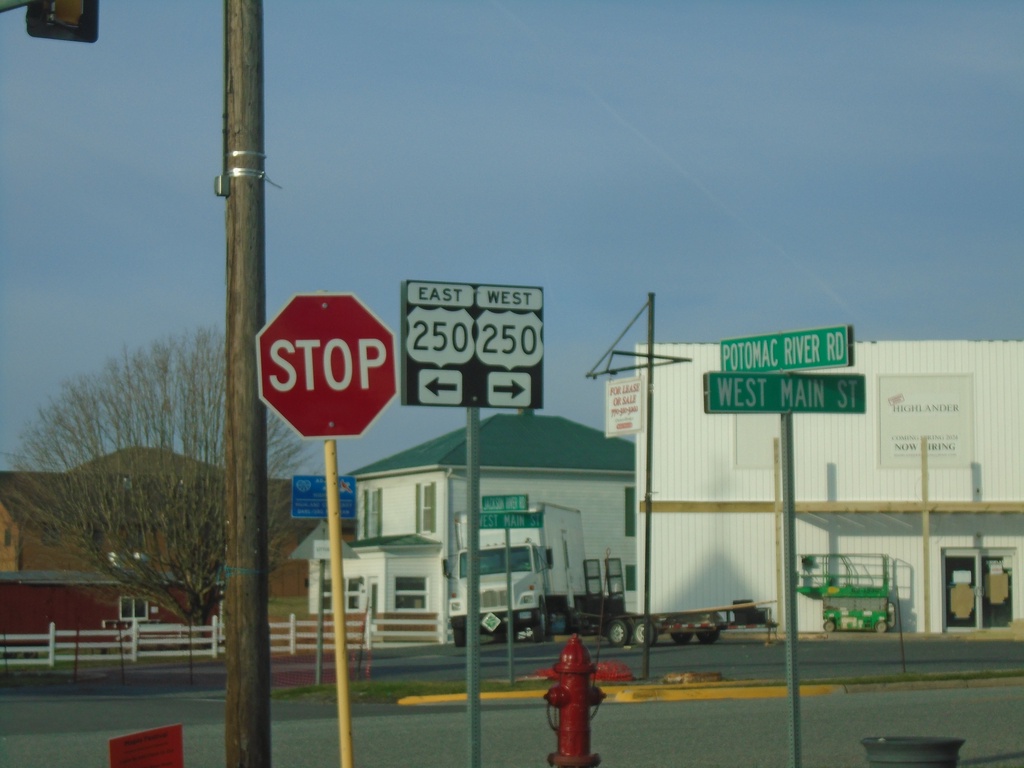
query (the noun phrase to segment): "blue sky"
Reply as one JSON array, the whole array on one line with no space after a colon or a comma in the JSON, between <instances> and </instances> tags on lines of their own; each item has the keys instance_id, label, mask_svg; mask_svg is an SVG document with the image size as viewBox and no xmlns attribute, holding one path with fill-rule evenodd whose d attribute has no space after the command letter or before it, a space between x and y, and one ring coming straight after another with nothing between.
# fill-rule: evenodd
<instances>
[{"instance_id":1,"label":"blue sky","mask_svg":"<svg viewBox=\"0 0 1024 768\"><path fill-rule=\"evenodd\" d=\"M1024 320L1024 5L1018 2L518 2L265 2L266 138L267 198L268 317L298 291L354 292L399 334L399 287L405 279L541 286L545 292L545 413L603 427L603 385L584 376L654 291L657 341L706 341L765 332L851 323L857 339L1020 339ZM212 192L221 165L222 17L220 3L101 1L100 41L91 45L28 38L22 10L0 14L0 469L8 467L21 431L68 377L96 372L109 356L203 326L224 324L224 202ZM339 443L340 468L351 469L465 424L463 409L400 406L396 400L365 436ZM642 339L643 323L622 344Z\"/></svg>"}]
</instances>

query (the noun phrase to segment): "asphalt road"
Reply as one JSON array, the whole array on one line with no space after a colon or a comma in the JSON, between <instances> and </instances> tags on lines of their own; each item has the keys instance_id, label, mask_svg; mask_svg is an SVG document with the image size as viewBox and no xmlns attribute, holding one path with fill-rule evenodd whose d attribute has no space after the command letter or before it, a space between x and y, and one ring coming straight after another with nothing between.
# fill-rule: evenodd
<instances>
[{"instance_id":1,"label":"asphalt road","mask_svg":"<svg viewBox=\"0 0 1024 768\"><path fill-rule=\"evenodd\" d=\"M801 639L797 651L800 681L908 673L924 674L1016 669L1024 671L1024 643L1010 640L978 639L978 635L906 636L850 633ZM661 643L650 649L649 678L656 681L670 673L699 672L719 673L727 680L785 680L785 645L781 642L765 643L765 634L731 634L710 645ZM419 646L407 648L376 649L362 658L359 677L377 681L400 680L450 681L466 679L466 650L447 646ZM224 663L199 659L190 668L186 663L126 665L123 675L124 685L175 689L182 686L208 690L225 690ZM558 659L565 642L519 643L514 646L513 673L516 678L550 670ZM623 671L640 680L642 669L642 649L599 647L593 639L586 640L591 659L614 672ZM313 683L315 670L313 656L283 657L273 658L273 687L282 687ZM508 680L508 656L505 644L491 644L481 647L480 666L482 679ZM101 669L82 667L79 685L94 690L123 686L120 666ZM331 654L324 659L329 673L333 668Z\"/></svg>"},{"instance_id":2,"label":"asphalt road","mask_svg":"<svg viewBox=\"0 0 1024 768\"><path fill-rule=\"evenodd\" d=\"M222 663L195 664L190 676L185 665L129 666L121 685L119 669L83 672L79 683L46 688L0 688L0 766L23 768L107 768L107 742L112 737L169 724L183 723L187 768L224 766L224 680ZM964 738L961 766L1024 766L1024 685L992 687L950 687L915 690L848 692L841 687L827 694L801 697L802 756L806 768L866 765L862 738L874 736L940 736ZM593 721L593 747L605 766L785 766L789 759L788 700L776 698L622 704L606 701ZM908 672L949 672L1024 668L1024 643L956 637L907 637L901 648L898 636L850 635L800 642L798 653L802 681L902 672L905 658ZM423 767L468 765L468 718L464 705L414 707L359 705L352 708L355 761L362 768L407 765ZM483 763L485 767L545 765L556 744L541 698L483 703L481 716ZM716 671L735 681L784 678L784 645L765 645L764 639L738 636L709 646L657 646L651 650L651 677L682 671ZM273 702L273 764L296 768L339 764L336 707L306 702ZM465 652L451 647L378 650L371 661L371 679L465 679ZM550 667L557 659L562 643L515 646L518 675ZM507 675L506 648L487 645L481 652L482 677L500 679ZM599 660L619 662L638 672L641 649L603 649ZM295 659L275 660L275 675Z\"/></svg>"},{"instance_id":3,"label":"asphalt road","mask_svg":"<svg viewBox=\"0 0 1024 768\"><path fill-rule=\"evenodd\" d=\"M839 693L801 698L802 758L806 768L840 768L867 764L861 738L881 736L937 736L965 738L960 766L1024 766L1024 686L877 693ZM224 765L224 704L222 696L187 694L149 695L138 689L138 693L109 696L21 691L0 693L0 765L22 768L107 768L107 741L113 737L168 724L183 723L185 765L189 768L219 768ZM602 756L602 766L754 766L774 768L789 764L788 709L785 699L740 700L602 705L592 723L592 749ZM357 766L369 768L404 765L426 768L468 765L468 717L463 707L398 707L358 706L353 709L353 746ZM544 701L485 703L482 713L482 765L488 768L542 766L557 743L547 724ZM332 705L274 702L272 745L274 765L290 768L318 768L340 764L336 712Z\"/></svg>"},{"instance_id":4,"label":"asphalt road","mask_svg":"<svg viewBox=\"0 0 1024 768\"><path fill-rule=\"evenodd\" d=\"M883 635L847 633L801 639L797 651L800 680L914 673L918 674L1010 669L1024 670L1024 643L1010 640L975 639L976 635L913 636ZM767 644L764 633L749 634L727 633L716 643L704 646L695 642L685 645L661 642L649 650L649 678L655 681L672 672L718 672L727 680L781 680L785 678L785 644L778 641ZM376 654L371 663L371 679L411 679L452 680L465 678L465 650L444 647L424 649L406 657L401 650ZM549 668L557 661L564 643L550 642L541 644L519 643L514 646L514 673L518 677ZM642 676L642 648L622 648L598 647L593 639L586 640L593 661L625 666L638 679ZM503 643L481 647L481 675L494 679L507 678L507 649Z\"/></svg>"}]
</instances>

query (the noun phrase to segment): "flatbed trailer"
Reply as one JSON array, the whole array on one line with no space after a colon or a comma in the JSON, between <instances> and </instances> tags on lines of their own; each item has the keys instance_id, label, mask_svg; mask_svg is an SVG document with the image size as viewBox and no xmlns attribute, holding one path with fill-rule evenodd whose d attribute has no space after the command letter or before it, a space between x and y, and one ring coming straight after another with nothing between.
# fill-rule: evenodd
<instances>
[{"instance_id":1,"label":"flatbed trailer","mask_svg":"<svg viewBox=\"0 0 1024 768\"><path fill-rule=\"evenodd\" d=\"M743 629L766 629L770 637L777 627L771 616L771 609L764 607L773 601L736 600L732 605L710 607L684 611L651 613L649 625L643 614L623 614L606 617L599 629L601 633L614 648L628 644L641 645L648 641L653 647L661 635L668 634L676 644L686 644L696 637L700 644L711 644L719 639L723 631Z\"/></svg>"}]
</instances>

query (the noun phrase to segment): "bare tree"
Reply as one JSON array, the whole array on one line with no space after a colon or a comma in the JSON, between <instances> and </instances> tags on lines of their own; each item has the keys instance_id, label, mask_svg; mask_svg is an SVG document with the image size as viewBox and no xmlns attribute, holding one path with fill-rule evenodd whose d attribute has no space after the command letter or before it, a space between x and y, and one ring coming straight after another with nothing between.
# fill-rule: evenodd
<instances>
[{"instance_id":1,"label":"bare tree","mask_svg":"<svg viewBox=\"0 0 1024 768\"><path fill-rule=\"evenodd\" d=\"M89 566L116 579L130 594L160 603L192 623L205 623L218 602L225 574L224 455L224 338L219 332L204 328L192 334L157 342L145 350L127 351L108 361L99 373L68 380L22 436L13 496L8 505L23 525L33 527L63 547L74 549ZM300 459L302 444L277 418L268 422L269 477L290 476ZM269 530L272 554L277 548L273 543L287 521L287 491L284 483L271 481L269 508L277 511Z\"/></svg>"}]
</instances>

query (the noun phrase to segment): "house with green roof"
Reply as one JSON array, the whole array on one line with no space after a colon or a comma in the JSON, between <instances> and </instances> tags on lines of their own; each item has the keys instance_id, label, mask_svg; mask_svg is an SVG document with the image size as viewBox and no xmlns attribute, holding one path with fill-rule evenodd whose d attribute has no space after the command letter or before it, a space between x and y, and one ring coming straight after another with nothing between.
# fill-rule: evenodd
<instances>
[{"instance_id":1,"label":"house with green roof","mask_svg":"<svg viewBox=\"0 0 1024 768\"><path fill-rule=\"evenodd\" d=\"M445 643L448 637L448 596L451 592L446 564L467 543L461 540L467 513L466 436L464 429L451 432L349 472L357 481L356 539L350 542L343 562L347 611L369 611L383 620L414 622L421 627L437 627L425 638ZM636 606L636 552L635 445L627 439L606 437L602 431L557 416L542 416L526 410L520 413L500 413L480 421L480 495L527 495L531 510L552 506L579 509L584 521L585 557L604 559L607 553L622 560L627 580L627 605ZM310 567L311 611L319 589L319 571Z\"/></svg>"}]
</instances>

